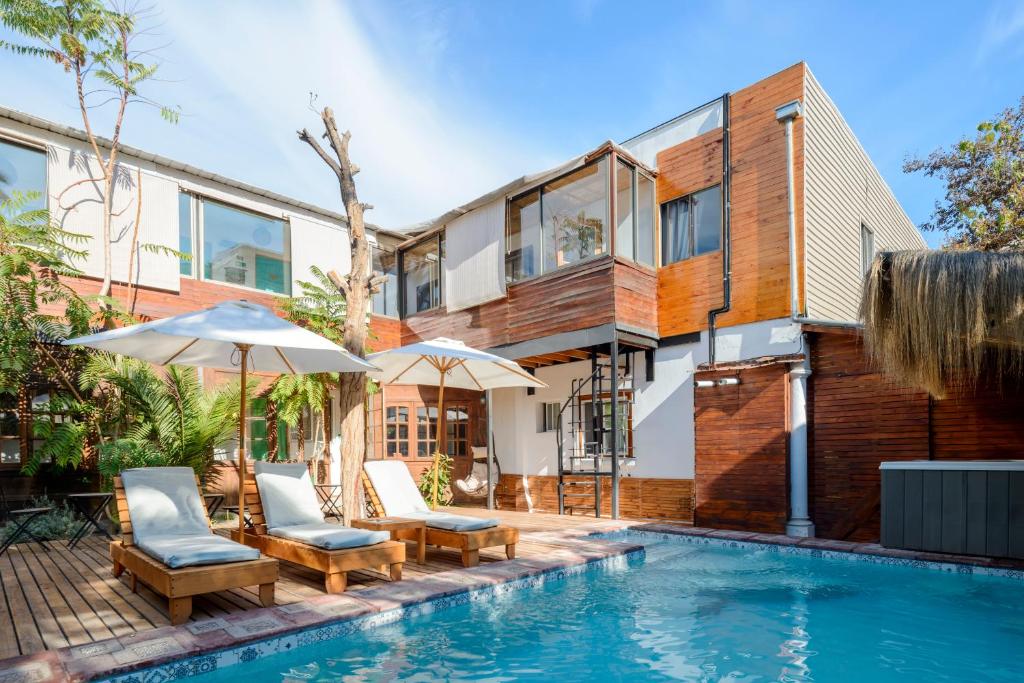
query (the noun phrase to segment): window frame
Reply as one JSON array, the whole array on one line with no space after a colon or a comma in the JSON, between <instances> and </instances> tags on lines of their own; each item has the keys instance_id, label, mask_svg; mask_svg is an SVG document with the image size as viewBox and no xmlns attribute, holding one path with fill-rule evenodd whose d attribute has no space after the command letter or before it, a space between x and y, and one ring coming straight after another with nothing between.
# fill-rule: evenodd
<instances>
[{"instance_id":1,"label":"window frame","mask_svg":"<svg viewBox=\"0 0 1024 683\"><path fill-rule=\"evenodd\" d=\"M867 275L873 261L878 252L875 243L876 232L863 220L860 224L860 245L861 267L861 276ZM870 245L870 256L867 252Z\"/></svg>"},{"instance_id":2,"label":"window frame","mask_svg":"<svg viewBox=\"0 0 1024 683\"><path fill-rule=\"evenodd\" d=\"M445 235L443 229L404 248L398 250L398 262L399 284L398 290L399 302L398 310L399 320L412 316L442 309L446 306L445 295L444 260ZM422 245L434 240L438 258L438 304L421 311L407 311L407 289L405 263L407 253L422 246Z\"/></svg>"},{"instance_id":3,"label":"window frame","mask_svg":"<svg viewBox=\"0 0 1024 683\"><path fill-rule=\"evenodd\" d=\"M190 197L192 253L192 274L188 275L179 272L180 277L236 288L245 291L283 297L293 297L294 277L292 255L292 223L286 215L276 216L247 208L219 199L203 195L179 185L179 195L184 194ZM207 200L224 208L266 220L280 222L284 231L283 240L289 275L286 282L287 292L277 292L205 277L205 204Z\"/></svg>"},{"instance_id":4,"label":"window frame","mask_svg":"<svg viewBox=\"0 0 1024 683\"><path fill-rule=\"evenodd\" d=\"M653 245L657 245L658 229L658 221L655 216L660 215L660 207L657 202L655 179L638 166L617 154L616 159L615 181L617 186L618 163L631 169L631 208L630 212L632 225L632 254L623 254L619 252L618 232L619 218L618 213L619 207L617 194L616 198L615 215L613 222L616 233L615 248L615 256L629 260L639 265L655 268L658 259L657 246L652 251L652 264L645 263L638 258L638 249L640 232L638 212L640 206L639 183L641 177L645 178L652 183L653 193L651 235Z\"/></svg>"},{"instance_id":5,"label":"window frame","mask_svg":"<svg viewBox=\"0 0 1024 683\"><path fill-rule=\"evenodd\" d=\"M723 182L717 182L677 196L658 204L657 218L658 226L658 234L656 238L657 249L660 253L657 259L660 263L659 267L665 267L684 262L697 257L714 254L722 251L722 245L724 237L724 196L721 190ZM721 207L719 217L718 247L715 249L695 254L696 245L695 218L692 201L696 194L719 187L719 196ZM668 254L664 244L664 235L665 225L661 215L667 205L686 200L688 219L687 229L688 243L688 254L675 261L666 261Z\"/></svg>"},{"instance_id":6,"label":"window frame","mask_svg":"<svg viewBox=\"0 0 1024 683\"><path fill-rule=\"evenodd\" d=\"M394 313L392 314L378 312L374 308L374 300L372 294L370 310L371 314L394 319L400 319L401 287L401 277L402 273L401 266L400 251L396 248L389 249L384 247L378 242L369 243L369 255L368 253L370 273L375 272L373 267L374 263L374 252L377 251L389 254L393 254L395 258L396 279L395 290L395 300ZM387 288L380 290L384 295L386 309L387 300ZM386 287L387 283L385 280L381 287ZM386 273L381 273L386 276Z\"/></svg>"},{"instance_id":7,"label":"window frame","mask_svg":"<svg viewBox=\"0 0 1024 683\"><path fill-rule=\"evenodd\" d=\"M574 266L602 258L614 257L612 246L616 227L611 205L610 194L614 178L613 155L610 151L602 154L582 165L550 178L539 184L505 198L505 226L504 230L505 248L503 260L509 256L508 247L511 223L511 204L535 192L538 194L538 210L541 232L540 272L525 278L510 281L506 280L506 285L511 286L550 275ZM608 238L605 243L605 249L602 253L594 254L549 270L545 270L544 245L544 188L568 177L590 166L597 166L602 160L608 160L609 168L605 192L605 221L608 231Z\"/></svg>"},{"instance_id":8,"label":"window frame","mask_svg":"<svg viewBox=\"0 0 1024 683\"><path fill-rule=\"evenodd\" d=\"M7 133L0 135L0 141L9 145L40 153L43 157L43 172L44 186L40 191L43 202L43 208L48 211L50 210L49 175L49 166L48 162L49 154L49 148L47 144L41 141L25 138Z\"/></svg>"}]
</instances>

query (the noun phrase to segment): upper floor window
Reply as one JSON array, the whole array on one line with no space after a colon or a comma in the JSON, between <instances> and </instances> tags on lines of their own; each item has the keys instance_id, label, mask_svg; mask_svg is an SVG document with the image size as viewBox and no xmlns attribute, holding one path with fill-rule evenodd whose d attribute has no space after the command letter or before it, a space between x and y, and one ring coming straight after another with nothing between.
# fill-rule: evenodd
<instances>
[{"instance_id":1,"label":"upper floor window","mask_svg":"<svg viewBox=\"0 0 1024 683\"><path fill-rule=\"evenodd\" d=\"M722 221L722 210L721 187L717 185L662 204L661 209L662 255L662 265L667 265L694 256L719 250L721 243Z\"/></svg>"},{"instance_id":2,"label":"upper floor window","mask_svg":"<svg viewBox=\"0 0 1024 683\"><path fill-rule=\"evenodd\" d=\"M393 251L389 251L375 245L371 249L371 271L384 275L384 281L380 286L380 290L373 295L372 304L373 313L386 316L398 316L398 273L397 254Z\"/></svg>"},{"instance_id":3,"label":"upper floor window","mask_svg":"<svg viewBox=\"0 0 1024 683\"><path fill-rule=\"evenodd\" d=\"M874 231L862 222L861 227L861 261L862 273L866 274L870 268L875 255Z\"/></svg>"},{"instance_id":4,"label":"upper floor window","mask_svg":"<svg viewBox=\"0 0 1024 683\"><path fill-rule=\"evenodd\" d=\"M0 140L0 203L9 200L16 193L26 194L37 193L37 197L26 203L22 211L45 209L47 204L46 195L46 153L41 150Z\"/></svg>"},{"instance_id":5,"label":"upper floor window","mask_svg":"<svg viewBox=\"0 0 1024 683\"><path fill-rule=\"evenodd\" d=\"M616 255L652 266L654 265L654 184L653 180L622 160L617 160L616 168Z\"/></svg>"},{"instance_id":6,"label":"upper floor window","mask_svg":"<svg viewBox=\"0 0 1024 683\"><path fill-rule=\"evenodd\" d=\"M409 315L439 307L442 303L442 268L444 244L443 235L435 235L402 252L403 270L402 274L404 294L403 313Z\"/></svg>"},{"instance_id":7,"label":"upper floor window","mask_svg":"<svg viewBox=\"0 0 1024 683\"><path fill-rule=\"evenodd\" d=\"M599 160L552 181L538 189L513 199L510 203L506 233L506 281L513 282L542 274L608 252L609 236L608 170L609 160L607 155Z\"/></svg>"},{"instance_id":8,"label":"upper floor window","mask_svg":"<svg viewBox=\"0 0 1024 683\"><path fill-rule=\"evenodd\" d=\"M179 251L191 255L191 260L181 259L180 270L183 275L196 276L200 271L203 279L288 295L291 291L290 232L288 223L284 220L260 215L212 200L181 193L179 197Z\"/></svg>"}]
</instances>

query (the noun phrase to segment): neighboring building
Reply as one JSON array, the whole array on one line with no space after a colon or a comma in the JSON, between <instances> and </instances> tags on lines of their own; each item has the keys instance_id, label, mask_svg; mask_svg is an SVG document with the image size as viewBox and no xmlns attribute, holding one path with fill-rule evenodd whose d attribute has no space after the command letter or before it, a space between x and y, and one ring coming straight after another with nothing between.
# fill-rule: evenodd
<instances>
[{"instance_id":1,"label":"neighboring building","mask_svg":"<svg viewBox=\"0 0 1024 683\"><path fill-rule=\"evenodd\" d=\"M923 248L922 240L836 108L802 62L743 89L714 100L620 144L607 143L550 171L519 179L423 225L399 248L397 261L401 344L444 335L516 360L549 385L546 390L495 390L492 403L495 450L503 472L497 497L505 508L594 513L594 481L600 483L603 513L612 511L613 468L621 474L617 504L621 515L692 520L704 525L743 526L805 534L813 531L806 519L806 375L811 356L805 324L855 322L864 267L878 250ZM403 458L415 472L426 467L437 433L436 389L389 386L373 399L370 411L374 457ZM446 391L449 448L460 476L470 469L473 447L487 445L483 394Z\"/></svg>"},{"instance_id":2,"label":"neighboring building","mask_svg":"<svg viewBox=\"0 0 1024 683\"><path fill-rule=\"evenodd\" d=\"M298 282L310 279L310 266L346 273L351 265L346 219L340 214L126 146L121 154L113 205L118 214L113 227L112 261L115 298L125 301L130 247L140 193L139 243L164 247L192 255L189 261L167 251L142 248L137 249L137 314L144 318L159 318L202 308L224 300L245 299L273 307L284 297L300 292ZM78 265L86 277L72 284L84 295L98 292L103 274L100 194L88 177L99 177L83 132L0 107L0 197L15 191L42 193L33 206L46 207L66 229L89 235L88 256ZM374 298L372 326L378 338L373 344L383 345L395 339L397 305L394 236L373 227L370 231L375 268L391 272L383 290ZM32 445L30 420L20 418L15 397L5 397L0 408L0 468L15 473L30 455ZM250 423L250 453L264 457L281 425L267 424L264 401L256 401ZM298 447L294 432L276 441L280 454L294 454ZM45 402L47 386L29 386L21 400ZM222 373L206 371L203 380L216 381ZM309 440L314 430L306 429Z\"/></svg>"}]
</instances>

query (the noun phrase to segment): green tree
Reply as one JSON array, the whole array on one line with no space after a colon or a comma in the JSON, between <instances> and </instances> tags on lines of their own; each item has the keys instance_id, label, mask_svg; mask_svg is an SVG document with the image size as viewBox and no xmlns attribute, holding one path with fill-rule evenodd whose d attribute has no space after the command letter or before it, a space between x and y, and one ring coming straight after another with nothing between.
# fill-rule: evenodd
<instances>
[{"instance_id":1,"label":"green tree","mask_svg":"<svg viewBox=\"0 0 1024 683\"><path fill-rule=\"evenodd\" d=\"M946 184L945 200L937 202L931 220L920 227L927 230L938 230L947 233L946 248L991 251L1024 251L1024 96L1016 108L1008 108L992 120L981 122L973 139L965 138L950 149L939 149L924 158L910 158L904 162L904 172L920 172L929 177L940 177Z\"/></svg>"},{"instance_id":2,"label":"green tree","mask_svg":"<svg viewBox=\"0 0 1024 683\"><path fill-rule=\"evenodd\" d=\"M0 23L29 39L29 43L0 42L0 46L17 54L55 63L73 78L75 97L88 143L97 165L89 164L89 173L98 173L99 177L89 176L57 190L56 206L67 209L62 203L63 196L78 185L88 184L95 188L102 205L102 227L103 279L99 295L107 299L111 293L113 220L135 205L131 234L128 281L130 286L136 277L137 250L170 251L157 245L138 245L142 201L141 170L133 182L118 165L122 131L129 104L139 103L157 107L166 121L177 122L178 109L160 105L139 91L143 83L152 79L157 71L157 64L152 62L153 50L140 47L137 41L147 32L139 28L140 15L131 9L118 9L99 0L0 0ZM93 110L108 104L116 107L110 133L103 139L96 130L92 118ZM115 207L115 187L135 184L135 197L122 207ZM133 298L129 292L127 309L134 309Z\"/></svg>"}]
</instances>

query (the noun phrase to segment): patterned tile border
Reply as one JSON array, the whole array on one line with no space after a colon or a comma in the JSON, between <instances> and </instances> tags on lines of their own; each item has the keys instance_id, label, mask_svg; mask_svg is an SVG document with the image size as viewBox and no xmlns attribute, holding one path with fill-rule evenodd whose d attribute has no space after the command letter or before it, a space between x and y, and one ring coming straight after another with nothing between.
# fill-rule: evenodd
<instances>
[{"instance_id":1,"label":"patterned tile border","mask_svg":"<svg viewBox=\"0 0 1024 683\"><path fill-rule=\"evenodd\" d=\"M756 549L780 553L917 568L972 575L994 576L1024 581L1024 563L988 558L886 548L877 544L857 543L819 538L799 539L781 535L719 530L658 524L638 524L622 530L610 532L595 532L593 537L608 540L625 539L634 540L636 534L653 538L679 540L698 545L710 545L746 549Z\"/></svg>"}]
</instances>

